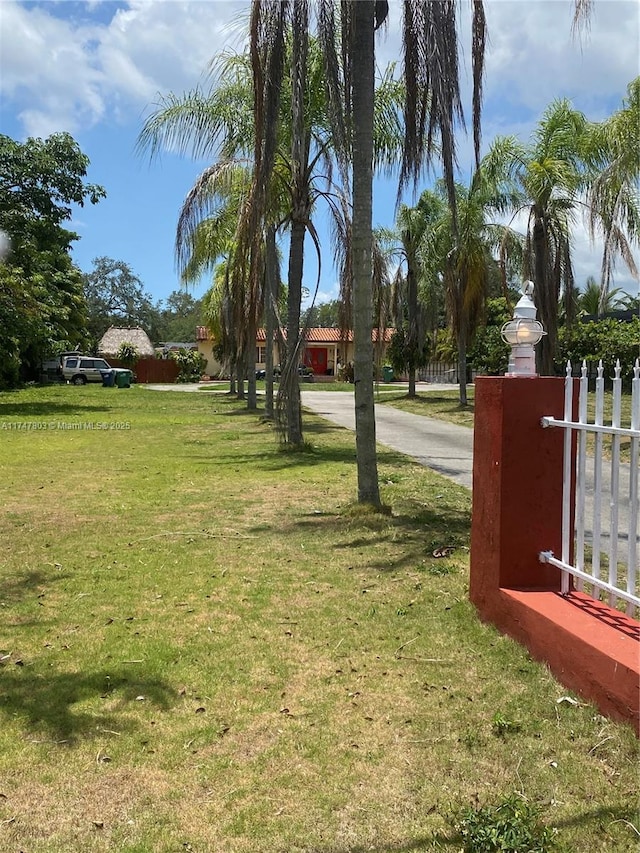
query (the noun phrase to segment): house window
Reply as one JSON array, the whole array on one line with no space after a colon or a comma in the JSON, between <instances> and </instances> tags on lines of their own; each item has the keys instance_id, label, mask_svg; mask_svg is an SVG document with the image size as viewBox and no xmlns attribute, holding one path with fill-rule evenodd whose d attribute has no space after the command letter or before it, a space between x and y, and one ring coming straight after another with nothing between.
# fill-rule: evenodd
<instances>
[{"instance_id":1,"label":"house window","mask_svg":"<svg viewBox=\"0 0 640 853\"><path fill-rule=\"evenodd\" d=\"M266 346L256 346L255 362L258 364L264 364L266 361Z\"/></svg>"}]
</instances>

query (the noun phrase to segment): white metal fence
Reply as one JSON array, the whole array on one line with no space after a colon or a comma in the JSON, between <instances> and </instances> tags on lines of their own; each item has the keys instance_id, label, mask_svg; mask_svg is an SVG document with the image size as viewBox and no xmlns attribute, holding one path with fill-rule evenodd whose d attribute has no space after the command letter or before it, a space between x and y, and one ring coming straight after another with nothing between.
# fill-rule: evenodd
<instances>
[{"instance_id":1,"label":"white metal fence","mask_svg":"<svg viewBox=\"0 0 640 853\"><path fill-rule=\"evenodd\" d=\"M610 424L605 424L605 401L603 367L600 361L595 386L595 412L592 423L588 418L588 387L587 366L583 363L579 384L578 414L577 421L573 420L573 381L571 377L571 364L567 365L563 421L547 416L541 419L543 427L560 427L564 429L564 488L562 530L562 554L560 560L550 551L540 552L540 560L557 566L562 572L562 593L568 593L570 586L570 576L574 576L576 588L588 592L595 598L606 597L612 607L620 600L626 602L626 612L632 616L640 606L640 584L638 568L639 473L640 459L640 361L636 360L632 381L630 423L628 427L623 427L621 421L622 381L619 361L616 366L611 397ZM572 525L571 485L574 474L571 450L574 432L578 434L575 470L575 517ZM629 463L621 461L622 451L629 441ZM587 451L587 437L593 434L593 453ZM572 545L574 550L574 558L571 564Z\"/></svg>"}]
</instances>

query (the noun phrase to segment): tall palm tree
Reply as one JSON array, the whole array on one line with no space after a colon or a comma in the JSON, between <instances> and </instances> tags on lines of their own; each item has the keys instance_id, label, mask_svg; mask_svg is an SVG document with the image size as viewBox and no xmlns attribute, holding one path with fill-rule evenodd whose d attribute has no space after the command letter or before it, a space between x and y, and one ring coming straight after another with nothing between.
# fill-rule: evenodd
<instances>
[{"instance_id":1,"label":"tall palm tree","mask_svg":"<svg viewBox=\"0 0 640 853\"><path fill-rule=\"evenodd\" d=\"M546 109L528 144L523 144L513 137L496 138L483 161L482 170L490 183L498 187L506 198L510 198L514 216L523 211L527 215L524 275L535 282L535 300L539 315L547 333L537 351L539 373L551 376L554 372L554 357L557 345L558 305L562 291L569 305L573 288L573 274L570 235L578 210L582 208L581 192L585 187L587 172L583 155L589 127L583 114L573 109L567 100L556 100Z\"/></svg>"},{"instance_id":2,"label":"tall palm tree","mask_svg":"<svg viewBox=\"0 0 640 853\"><path fill-rule=\"evenodd\" d=\"M251 287L246 271L247 261L235 236L237 220L246 205L250 175L246 170L253 137L253 122L250 61L247 55L223 52L211 62L211 90L196 89L179 96L170 93L162 98L145 122L138 138L137 150L149 153L153 160L163 149L189 153L195 158L209 157L213 162L198 178L185 199L178 222L176 238L176 256L182 279L187 284L196 281L203 272L212 270L220 257L224 257L226 296L223 315L228 323L234 324L235 331L226 335L227 347L232 342L238 349L231 361L239 372L239 392L243 396L245 372L249 378L248 407L256 408L255 373L248 363L249 354L253 355L257 322L261 307L261 291Z\"/></svg>"},{"instance_id":3,"label":"tall palm tree","mask_svg":"<svg viewBox=\"0 0 640 853\"><path fill-rule=\"evenodd\" d=\"M373 113L370 100L374 62L373 40L375 31L385 20L389 8L386 2L359 2L343 4L347 12L342 21L343 54L348 57L345 70L346 113L353 127L352 150L344 148L351 156L354 210L353 232L354 236L353 275L354 307L360 304L360 312L354 311L355 372L356 388L356 428L362 430L362 440L357 444L359 500L379 504L379 497L375 456L375 424L372 381L368 348L372 320L370 307L372 238L371 209L373 150L371 140ZM418 174L434 155L436 136L455 221L454 169L456 160L455 124L463 118L458 82L458 52L455 1L423 2L419 0L406 0L403 4L403 38L404 54L403 79L405 86L404 124L405 132L400 180L401 187ZM478 0L473 7L473 44L472 55L474 86L473 121L475 148L478 155L480 140L480 106L485 37L484 7ZM362 201L356 204L356 192Z\"/></svg>"},{"instance_id":4,"label":"tall palm tree","mask_svg":"<svg viewBox=\"0 0 640 853\"><path fill-rule=\"evenodd\" d=\"M238 208L234 253L229 256L231 297L238 330L235 339L244 352L253 352L254 341L248 341L262 306L262 286L264 279L264 239L271 226L290 231L287 331L287 351L279 395L286 439L295 446L302 441L297 362L300 352L300 307L302 291L304 238L308 232L318 247L318 240L311 216L317 199L331 188L331 125L327 119L321 66L314 40L303 42L286 36L280 45L282 63L294 73L290 105L278 102L277 130L270 153L272 168L268 185L262 188L261 221L255 217L255 197ZM261 155L255 148L256 126L261 114L254 110L254 81L250 54L221 54L212 62L212 70L218 73L209 92L193 91L180 98L171 94L162 99L144 125L137 146L155 156L163 147L212 158L215 162L200 175L186 199L179 220L176 245L179 264L189 255L190 261L182 270L186 277L201 271L208 245L212 253L218 241L206 238L218 224L215 212L224 173L257 158L256 169ZM200 235L199 253L188 255L195 232ZM249 406L254 399L251 366L247 369L250 383ZM265 87L271 92L274 81L269 79ZM198 228L205 218L209 220L206 229ZM214 265L217 257L214 253L207 262ZM273 388L268 375L267 386Z\"/></svg>"}]
</instances>

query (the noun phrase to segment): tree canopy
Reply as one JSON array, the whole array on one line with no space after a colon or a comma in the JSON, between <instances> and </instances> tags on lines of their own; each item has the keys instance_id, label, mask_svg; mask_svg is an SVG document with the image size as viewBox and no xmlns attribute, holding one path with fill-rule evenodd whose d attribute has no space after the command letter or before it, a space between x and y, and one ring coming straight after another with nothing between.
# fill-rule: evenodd
<instances>
[{"instance_id":1,"label":"tree canopy","mask_svg":"<svg viewBox=\"0 0 640 853\"><path fill-rule=\"evenodd\" d=\"M152 300L152 296L145 290L141 281L126 262L103 256L93 259L93 270L84 276L84 292L88 314L87 329L94 343L98 341L110 326L134 327L141 325L152 339L156 339L158 335L159 310Z\"/></svg>"},{"instance_id":2,"label":"tree canopy","mask_svg":"<svg viewBox=\"0 0 640 853\"><path fill-rule=\"evenodd\" d=\"M4 135L0 135L0 230L6 233L10 245L0 269L0 387L13 387L23 378L35 377L42 358L57 350L79 345L85 337L85 316L81 273L70 259L69 248L78 235L62 226L72 217L73 205L95 204L106 195L103 187L84 181L90 161L68 133L57 133L45 139L28 138L23 144Z\"/></svg>"}]
</instances>

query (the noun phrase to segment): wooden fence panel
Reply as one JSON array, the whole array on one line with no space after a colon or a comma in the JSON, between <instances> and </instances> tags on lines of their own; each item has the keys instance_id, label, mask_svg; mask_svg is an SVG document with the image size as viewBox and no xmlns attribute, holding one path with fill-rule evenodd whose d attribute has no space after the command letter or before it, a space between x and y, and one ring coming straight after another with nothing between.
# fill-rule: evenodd
<instances>
[{"instance_id":1,"label":"wooden fence panel","mask_svg":"<svg viewBox=\"0 0 640 853\"><path fill-rule=\"evenodd\" d=\"M140 358L136 363L133 369L137 382L145 384L152 383L175 383L179 370L177 363L172 359ZM118 358L108 357L109 364L113 367L126 367Z\"/></svg>"}]
</instances>

